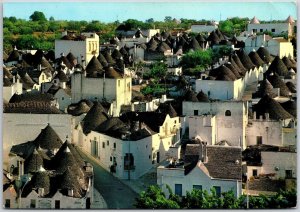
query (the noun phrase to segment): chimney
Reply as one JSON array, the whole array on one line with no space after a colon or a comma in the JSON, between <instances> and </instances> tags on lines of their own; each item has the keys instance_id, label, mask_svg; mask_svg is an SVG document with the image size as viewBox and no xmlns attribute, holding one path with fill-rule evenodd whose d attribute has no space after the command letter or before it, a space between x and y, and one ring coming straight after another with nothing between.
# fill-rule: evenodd
<instances>
[{"instance_id":1,"label":"chimney","mask_svg":"<svg viewBox=\"0 0 300 212\"><path fill-rule=\"evenodd\" d=\"M44 195L44 188L38 188L38 195L41 197L45 196Z\"/></svg>"},{"instance_id":2,"label":"chimney","mask_svg":"<svg viewBox=\"0 0 300 212\"><path fill-rule=\"evenodd\" d=\"M72 198L74 191L73 193L73 189L68 189L68 196L71 196Z\"/></svg>"},{"instance_id":3,"label":"chimney","mask_svg":"<svg viewBox=\"0 0 300 212\"><path fill-rule=\"evenodd\" d=\"M203 163L206 163L208 161L207 154L207 142L201 142L202 150Z\"/></svg>"},{"instance_id":4,"label":"chimney","mask_svg":"<svg viewBox=\"0 0 300 212\"><path fill-rule=\"evenodd\" d=\"M266 120L268 121L269 119L269 113L265 113Z\"/></svg>"}]
</instances>

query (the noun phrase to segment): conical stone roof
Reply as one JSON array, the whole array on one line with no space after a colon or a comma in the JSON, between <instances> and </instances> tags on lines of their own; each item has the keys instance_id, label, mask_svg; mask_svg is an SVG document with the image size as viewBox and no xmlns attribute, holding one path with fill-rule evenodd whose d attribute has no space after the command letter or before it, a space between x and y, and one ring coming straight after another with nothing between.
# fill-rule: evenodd
<instances>
[{"instance_id":1,"label":"conical stone roof","mask_svg":"<svg viewBox=\"0 0 300 212\"><path fill-rule=\"evenodd\" d=\"M262 115L265 119L265 113L269 113L270 120L271 119L276 120L293 118L293 116L286 111L282 106L268 95L265 95L257 104L253 106L253 108L256 113L257 118L258 118Z\"/></svg>"},{"instance_id":2,"label":"conical stone roof","mask_svg":"<svg viewBox=\"0 0 300 212\"><path fill-rule=\"evenodd\" d=\"M68 195L68 191L71 190L73 190L73 197L77 198L81 198L83 196L84 192L81 186L77 177L74 173L72 169L73 168L68 167L67 168L63 174L59 181L59 185L58 185L61 190L63 194Z\"/></svg>"},{"instance_id":3,"label":"conical stone roof","mask_svg":"<svg viewBox=\"0 0 300 212\"><path fill-rule=\"evenodd\" d=\"M199 102L197 97L195 93L195 92L190 89L189 88L185 94L184 99L186 101L196 102Z\"/></svg>"},{"instance_id":4,"label":"conical stone roof","mask_svg":"<svg viewBox=\"0 0 300 212\"><path fill-rule=\"evenodd\" d=\"M286 85L280 77L275 73L270 75L269 75L267 79L271 83L274 88L280 88L280 95L282 96L289 97L290 93L290 91Z\"/></svg>"},{"instance_id":5,"label":"conical stone roof","mask_svg":"<svg viewBox=\"0 0 300 212\"><path fill-rule=\"evenodd\" d=\"M247 70L244 66L239 58L235 53L233 56L232 54L232 58L237 66L238 66L241 72L238 73L240 73L244 74L242 75L244 76Z\"/></svg>"},{"instance_id":6,"label":"conical stone roof","mask_svg":"<svg viewBox=\"0 0 300 212\"><path fill-rule=\"evenodd\" d=\"M103 74L103 67L96 57L97 56L93 56L89 63L88 64L86 68L86 72L88 77L95 77L99 74Z\"/></svg>"},{"instance_id":7,"label":"conical stone roof","mask_svg":"<svg viewBox=\"0 0 300 212\"><path fill-rule=\"evenodd\" d=\"M210 101L207 95L201 90L197 95L198 101L201 102L210 102Z\"/></svg>"},{"instance_id":8,"label":"conical stone roof","mask_svg":"<svg viewBox=\"0 0 300 212\"><path fill-rule=\"evenodd\" d=\"M75 64L76 59L74 55L73 55L70 51L67 56L66 56L70 63L74 66Z\"/></svg>"},{"instance_id":9,"label":"conical stone roof","mask_svg":"<svg viewBox=\"0 0 300 212\"><path fill-rule=\"evenodd\" d=\"M286 85L290 91L290 92L295 93L297 92L296 89L295 83L294 85L293 83L289 81L289 82L286 83Z\"/></svg>"},{"instance_id":10,"label":"conical stone roof","mask_svg":"<svg viewBox=\"0 0 300 212\"><path fill-rule=\"evenodd\" d=\"M107 67L108 66L108 62L107 61L101 52L100 52L97 58L100 63L101 63L103 67Z\"/></svg>"},{"instance_id":11,"label":"conical stone roof","mask_svg":"<svg viewBox=\"0 0 300 212\"><path fill-rule=\"evenodd\" d=\"M113 78L115 79L122 78L121 74L118 72L112 67L108 67L107 69L106 67L105 73L105 77L108 78Z\"/></svg>"},{"instance_id":12,"label":"conical stone roof","mask_svg":"<svg viewBox=\"0 0 300 212\"><path fill-rule=\"evenodd\" d=\"M272 58L271 57L269 51L264 47L260 47L257 51L257 53L264 62L269 63L270 63Z\"/></svg>"},{"instance_id":13,"label":"conical stone roof","mask_svg":"<svg viewBox=\"0 0 300 212\"><path fill-rule=\"evenodd\" d=\"M257 67L261 66L265 63L260 57L257 53L258 52L253 51L249 53L249 56L254 65Z\"/></svg>"},{"instance_id":14,"label":"conical stone roof","mask_svg":"<svg viewBox=\"0 0 300 212\"><path fill-rule=\"evenodd\" d=\"M83 131L86 135L87 134L92 130L93 130L102 123L108 119L108 117L105 112L105 110L102 105L98 102L96 102L88 112L83 120Z\"/></svg>"},{"instance_id":15,"label":"conical stone roof","mask_svg":"<svg viewBox=\"0 0 300 212\"><path fill-rule=\"evenodd\" d=\"M238 79L242 77L241 76L238 70L233 64L229 63L225 64L226 67L230 69L235 76L237 80Z\"/></svg>"},{"instance_id":16,"label":"conical stone roof","mask_svg":"<svg viewBox=\"0 0 300 212\"><path fill-rule=\"evenodd\" d=\"M43 158L41 157L36 149L34 149L33 153L30 155L28 159L26 159L24 166L24 170L26 174L29 173L38 172L38 171L41 165L42 167L43 165Z\"/></svg>"},{"instance_id":17,"label":"conical stone roof","mask_svg":"<svg viewBox=\"0 0 300 212\"><path fill-rule=\"evenodd\" d=\"M255 16L251 19L250 24L260 24L259 20L255 17L257 16Z\"/></svg>"},{"instance_id":18,"label":"conical stone roof","mask_svg":"<svg viewBox=\"0 0 300 212\"><path fill-rule=\"evenodd\" d=\"M16 49L12 51L9 55L6 61L7 63L10 62L15 61L19 61L19 57L20 55L18 51L18 49L17 51Z\"/></svg>"},{"instance_id":19,"label":"conical stone roof","mask_svg":"<svg viewBox=\"0 0 300 212\"><path fill-rule=\"evenodd\" d=\"M119 50L118 49L114 49L111 55L114 59L119 59L124 56L119 52Z\"/></svg>"},{"instance_id":20,"label":"conical stone roof","mask_svg":"<svg viewBox=\"0 0 300 212\"><path fill-rule=\"evenodd\" d=\"M238 53L237 54L240 60L243 65L247 70L254 69L255 67L255 66L252 62L249 56L246 54L244 50L240 50L236 52Z\"/></svg>"},{"instance_id":21,"label":"conical stone roof","mask_svg":"<svg viewBox=\"0 0 300 212\"><path fill-rule=\"evenodd\" d=\"M276 95L272 92L273 88L273 87L270 82L266 79L264 79L264 80L260 82L260 85L258 90L257 93L259 97L263 97L267 94L272 98L276 97Z\"/></svg>"},{"instance_id":22,"label":"conical stone roof","mask_svg":"<svg viewBox=\"0 0 300 212\"><path fill-rule=\"evenodd\" d=\"M58 135L57 134L50 125L49 123L45 128L41 130L41 132L38 136L34 141L35 145L41 147L42 149L51 150L58 149L62 146L62 142Z\"/></svg>"},{"instance_id":23,"label":"conical stone roof","mask_svg":"<svg viewBox=\"0 0 300 212\"><path fill-rule=\"evenodd\" d=\"M276 73L280 76L288 76L288 69L284 63L280 58L279 56L276 56L269 67L266 73L267 75L271 73Z\"/></svg>"},{"instance_id":24,"label":"conical stone roof","mask_svg":"<svg viewBox=\"0 0 300 212\"><path fill-rule=\"evenodd\" d=\"M289 71L291 68L295 71L297 71L297 64L294 64L288 57L284 56L282 59L283 63L285 64Z\"/></svg>"},{"instance_id":25,"label":"conical stone roof","mask_svg":"<svg viewBox=\"0 0 300 212\"><path fill-rule=\"evenodd\" d=\"M281 103L281 106L289 113L295 117L297 117L297 102L295 101L290 100L288 101L287 101L283 103Z\"/></svg>"}]
</instances>

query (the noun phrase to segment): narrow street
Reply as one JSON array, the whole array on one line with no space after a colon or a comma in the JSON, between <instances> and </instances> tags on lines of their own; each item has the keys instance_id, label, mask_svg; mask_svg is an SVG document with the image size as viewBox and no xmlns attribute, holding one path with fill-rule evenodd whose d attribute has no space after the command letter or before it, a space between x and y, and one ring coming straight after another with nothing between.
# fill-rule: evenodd
<instances>
[{"instance_id":1,"label":"narrow street","mask_svg":"<svg viewBox=\"0 0 300 212\"><path fill-rule=\"evenodd\" d=\"M126 185L125 185L119 180L113 176L101 167L95 160L90 157L92 156L88 156L77 148L80 151L81 155L84 159L92 164L94 169L94 187L100 192L107 204L109 210L110 209L130 209L134 208L133 203L134 205L135 198L139 196L138 195Z\"/></svg>"}]
</instances>

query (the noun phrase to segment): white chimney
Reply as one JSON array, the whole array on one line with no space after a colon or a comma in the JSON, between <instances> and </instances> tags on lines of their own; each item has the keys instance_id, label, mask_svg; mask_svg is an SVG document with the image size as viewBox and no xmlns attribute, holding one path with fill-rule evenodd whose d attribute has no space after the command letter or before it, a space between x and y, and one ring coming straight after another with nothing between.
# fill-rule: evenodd
<instances>
[{"instance_id":1,"label":"white chimney","mask_svg":"<svg viewBox=\"0 0 300 212\"><path fill-rule=\"evenodd\" d=\"M73 196L74 191L72 190L74 189L69 189L68 192L68 196Z\"/></svg>"},{"instance_id":2,"label":"white chimney","mask_svg":"<svg viewBox=\"0 0 300 212\"><path fill-rule=\"evenodd\" d=\"M208 161L207 152L207 142L201 142L202 147L202 151L203 163L206 163Z\"/></svg>"},{"instance_id":3,"label":"white chimney","mask_svg":"<svg viewBox=\"0 0 300 212\"><path fill-rule=\"evenodd\" d=\"M38 195L41 197L45 196L44 195L44 188L38 188Z\"/></svg>"},{"instance_id":4,"label":"white chimney","mask_svg":"<svg viewBox=\"0 0 300 212\"><path fill-rule=\"evenodd\" d=\"M269 113L265 113L266 120L268 121L269 119Z\"/></svg>"}]
</instances>

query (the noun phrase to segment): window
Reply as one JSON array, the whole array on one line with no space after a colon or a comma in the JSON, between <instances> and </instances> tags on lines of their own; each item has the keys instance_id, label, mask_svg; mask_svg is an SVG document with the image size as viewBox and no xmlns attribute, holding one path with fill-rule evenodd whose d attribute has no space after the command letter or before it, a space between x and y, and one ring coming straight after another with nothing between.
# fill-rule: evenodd
<instances>
[{"instance_id":1,"label":"window","mask_svg":"<svg viewBox=\"0 0 300 212\"><path fill-rule=\"evenodd\" d=\"M275 31L274 27L271 31L274 32L275 32Z\"/></svg>"},{"instance_id":2,"label":"window","mask_svg":"<svg viewBox=\"0 0 300 212\"><path fill-rule=\"evenodd\" d=\"M118 87L120 87L120 80L118 80Z\"/></svg>"},{"instance_id":3,"label":"window","mask_svg":"<svg viewBox=\"0 0 300 212\"><path fill-rule=\"evenodd\" d=\"M288 179L292 178L292 170L286 170L286 178Z\"/></svg>"},{"instance_id":4,"label":"window","mask_svg":"<svg viewBox=\"0 0 300 212\"><path fill-rule=\"evenodd\" d=\"M6 199L5 202L5 208L10 208L10 199Z\"/></svg>"},{"instance_id":5,"label":"window","mask_svg":"<svg viewBox=\"0 0 300 212\"><path fill-rule=\"evenodd\" d=\"M257 136L257 145L262 145L262 136Z\"/></svg>"},{"instance_id":6,"label":"window","mask_svg":"<svg viewBox=\"0 0 300 212\"><path fill-rule=\"evenodd\" d=\"M253 33L256 33L257 31L257 29L253 29Z\"/></svg>"},{"instance_id":7,"label":"window","mask_svg":"<svg viewBox=\"0 0 300 212\"><path fill-rule=\"evenodd\" d=\"M89 51L91 51L91 43L89 41Z\"/></svg>"},{"instance_id":8,"label":"window","mask_svg":"<svg viewBox=\"0 0 300 212\"><path fill-rule=\"evenodd\" d=\"M134 158L132 154L133 153L126 153L125 157L124 158L124 170L130 170L134 169Z\"/></svg>"},{"instance_id":9,"label":"window","mask_svg":"<svg viewBox=\"0 0 300 212\"><path fill-rule=\"evenodd\" d=\"M263 29L260 29L260 32L263 32Z\"/></svg>"},{"instance_id":10,"label":"window","mask_svg":"<svg viewBox=\"0 0 300 212\"><path fill-rule=\"evenodd\" d=\"M116 160L116 157L113 157L113 161L115 164Z\"/></svg>"},{"instance_id":11,"label":"window","mask_svg":"<svg viewBox=\"0 0 300 212\"><path fill-rule=\"evenodd\" d=\"M175 184L175 194L181 196L182 196L182 184Z\"/></svg>"},{"instance_id":12,"label":"window","mask_svg":"<svg viewBox=\"0 0 300 212\"><path fill-rule=\"evenodd\" d=\"M110 161L112 161L112 157L110 157Z\"/></svg>"},{"instance_id":13,"label":"window","mask_svg":"<svg viewBox=\"0 0 300 212\"><path fill-rule=\"evenodd\" d=\"M114 149L116 149L116 143L114 143L113 146Z\"/></svg>"},{"instance_id":14,"label":"window","mask_svg":"<svg viewBox=\"0 0 300 212\"><path fill-rule=\"evenodd\" d=\"M35 199L31 199L30 204L30 208L36 208L36 200Z\"/></svg>"},{"instance_id":15,"label":"window","mask_svg":"<svg viewBox=\"0 0 300 212\"><path fill-rule=\"evenodd\" d=\"M44 81L44 75L42 73L42 81Z\"/></svg>"},{"instance_id":16,"label":"window","mask_svg":"<svg viewBox=\"0 0 300 212\"><path fill-rule=\"evenodd\" d=\"M198 110L194 110L194 115L198 115Z\"/></svg>"},{"instance_id":17,"label":"window","mask_svg":"<svg viewBox=\"0 0 300 212\"><path fill-rule=\"evenodd\" d=\"M226 110L225 112L225 116L231 116L231 111L230 110Z\"/></svg>"},{"instance_id":18,"label":"window","mask_svg":"<svg viewBox=\"0 0 300 212\"><path fill-rule=\"evenodd\" d=\"M102 148L105 148L105 142L102 143Z\"/></svg>"},{"instance_id":19,"label":"window","mask_svg":"<svg viewBox=\"0 0 300 212\"><path fill-rule=\"evenodd\" d=\"M64 100L64 97L62 97L62 100Z\"/></svg>"},{"instance_id":20,"label":"window","mask_svg":"<svg viewBox=\"0 0 300 212\"><path fill-rule=\"evenodd\" d=\"M257 169L253 169L252 172L252 174L255 178L257 175Z\"/></svg>"},{"instance_id":21,"label":"window","mask_svg":"<svg viewBox=\"0 0 300 212\"><path fill-rule=\"evenodd\" d=\"M55 209L60 209L60 200L55 200Z\"/></svg>"},{"instance_id":22,"label":"window","mask_svg":"<svg viewBox=\"0 0 300 212\"><path fill-rule=\"evenodd\" d=\"M109 146L109 140L107 140L107 146Z\"/></svg>"},{"instance_id":23,"label":"window","mask_svg":"<svg viewBox=\"0 0 300 212\"><path fill-rule=\"evenodd\" d=\"M98 155L98 142L95 140L93 140L91 144L91 150L92 156L97 157Z\"/></svg>"},{"instance_id":24,"label":"window","mask_svg":"<svg viewBox=\"0 0 300 212\"><path fill-rule=\"evenodd\" d=\"M151 159L151 155L149 155L149 159Z\"/></svg>"},{"instance_id":25,"label":"window","mask_svg":"<svg viewBox=\"0 0 300 212\"><path fill-rule=\"evenodd\" d=\"M193 189L196 190L202 190L202 185L193 185Z\"/></svg>"},{"instance_id":26,"label":"window","mask_svg":"<svg viewBox=\"0 0 300 212\"><path fill-rule=\"evenodd\" d=\"M215 192L216 190L216 194L219 198L221 195L221 187L219 186L214 186Z\"/></svg>"}]
</instances>

